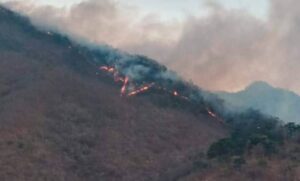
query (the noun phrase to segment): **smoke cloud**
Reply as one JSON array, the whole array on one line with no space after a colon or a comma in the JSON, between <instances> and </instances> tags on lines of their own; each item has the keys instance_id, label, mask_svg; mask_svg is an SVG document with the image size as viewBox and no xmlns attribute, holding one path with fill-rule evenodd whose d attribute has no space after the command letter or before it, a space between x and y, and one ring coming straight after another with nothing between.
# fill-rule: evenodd
<instances>
[{"instance_id":1,"label":"smoke cloud","mask_svg":"<svg viewBox=\"0 0 300 181\"><path fill-rule=\"evenodd\" d=\"M33 4L18 2L10 2L5 5L9 7L31 17L33 23L47 29L63 32L79 41L83 40L94 43L105 43L129 52L147 55L170 67L184 77L191 80L201 87L210 90L222 90L235 91L243 88L252 82L258 80L266 81L275 86L285 88L300 93L300 76L297 76L300 71L300 54L298 48L300 44L300 12L298 0L270 0L269 16L264 20L256 17L245 11L237 9L229 10L214 2L207 3L210 14L201 17L193 16L186 17L184 21L169 21L163 20L157 15L153 14L143 15L137 7L126 6L114 0L87 0L68 8L57 8L49 6L38 6ZM141 67L139 71L148 71Z\"/></svg>"}]
</instances>

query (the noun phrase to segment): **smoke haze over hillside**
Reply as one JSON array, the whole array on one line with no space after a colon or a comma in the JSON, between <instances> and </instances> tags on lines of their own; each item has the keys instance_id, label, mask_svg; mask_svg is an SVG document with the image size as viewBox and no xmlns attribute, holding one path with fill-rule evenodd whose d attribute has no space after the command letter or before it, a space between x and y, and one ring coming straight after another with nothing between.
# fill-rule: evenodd
<instances>
[{"instance_id":1,"label":"smoke haze over hillside","mask_svg":"<svg viewBox=\"0 0 300 181\"><path fill-rule=\"evenodd\" d=\"M186 78L191 80L201 87L211 90L222 90L235 91L243 88L250 83L256 80L264 80L275 86L285 88L300 93L300 82L296 76L300 70L298 47L300 43L297 36L300 31L300 19L299 2L295 0L282 1L278 0L270 0L269 15L265 20L258 18L244 10L238 9L227 9L213 1L208 1L206 8L209 13L205 16L189 16L182 20L163 20L159 15L151 14L144 15L138 8L125 5L113 0L88 0L72 6L68 9L45 6L35 6L27 2L13 2L5 3L9 7L30 16L34 23L43 27L65 33L80 40L96 43L106 43L115 47L134 53L144 54L154 58L174 69Z\"/></svg>"}]
</instances>

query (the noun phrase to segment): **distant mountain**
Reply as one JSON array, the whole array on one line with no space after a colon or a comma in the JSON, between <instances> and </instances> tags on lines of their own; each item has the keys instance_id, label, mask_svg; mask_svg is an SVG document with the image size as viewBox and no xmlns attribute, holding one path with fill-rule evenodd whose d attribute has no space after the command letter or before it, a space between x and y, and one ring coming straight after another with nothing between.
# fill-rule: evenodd
<instances>
[{"instance_id":1,"label":"distant mountain","mask_svg":"<svg viewBox=\"0 0 300 181\"><path fill-rule=\"evenodd\" d=\"M285 122L295 122L300 123L300 96L290 91L284 89L273 87L265 82L259 81L253 83L243 90L239 92L235 93L219 92L218 95L225 101L225 105L231 109L235 111L242 111L249 108L256 109L266 114L278 117Z\"/></svg>"}]
</instances>

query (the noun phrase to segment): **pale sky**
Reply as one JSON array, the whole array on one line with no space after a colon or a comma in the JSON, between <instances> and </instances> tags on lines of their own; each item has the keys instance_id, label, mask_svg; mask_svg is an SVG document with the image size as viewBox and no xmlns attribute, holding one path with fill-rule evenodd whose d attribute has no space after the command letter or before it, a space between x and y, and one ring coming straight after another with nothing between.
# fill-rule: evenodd
<instances>
[{"instance_id":1,"label":"pale sky","mask_svg":"<svg viewBox=\"0 0 300 181\"><path fill-rule=\"evenodd\" d=\"M159 14L162 18L167 19L181 19L186 16L193 15L197 15L197 16L206 14L205 3L213 0L114 0L120 3L126 5L134 6L140 9L142 12L146 13ZM249 12L258 17L263 19L267 16L268 12L268 0L214 0L219 3L223 4L223 6L229 9L244 9ZM85 0L18 0L21 1L28 2L32 2L45 5L51 5L59 7L68 7L77 3L84 1ZM0 0L2 2L15 1L13 0Z\"/></svg>"},{"instance_id":2,"label":"pale sky","mask_svg":"<svg viewBox=\"0 0 300 181\"><path fill-rule=\"evenodd\" d=\"M128 3L135 5L141 8L148 12L154 12L162 15L169 18L179 18L186 15L200 15L205 14L205 3L209 1L205 0L133 0L127 1L123 0ZM268 0L215 0L227 8L231 9L232 8L245 9L251 13L259 17L263 17L263 18L267 15L268 5Z\"/></svg>"}]
</instances>

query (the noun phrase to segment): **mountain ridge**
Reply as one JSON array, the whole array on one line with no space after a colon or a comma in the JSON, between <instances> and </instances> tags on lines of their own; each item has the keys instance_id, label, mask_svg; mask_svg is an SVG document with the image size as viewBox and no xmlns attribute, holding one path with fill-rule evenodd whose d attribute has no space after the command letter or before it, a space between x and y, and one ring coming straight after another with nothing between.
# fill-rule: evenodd
<instances>
[{"instance_id":1,"label":"mountain ridge","mask_svg":"<svg viewBox=\"0 0 300 181\"><path fill-rule=\"evenodd\" d=\"M220 97L225 100L225 104L232 109L237 110L243 111L250 108L252 109L256 109L262 112L262 113L277 117L282 120L286 122L295 122L299 123L300 111L300 96L295 93L291 91L280 88L276 88L265 82L259 81L251 84L245 88L245 89L235 93L221 92L217 93Z\"/></svg>"},{"instance_id":2,"label":"mountain ridge","mask_svg":"<svg viewBox=\"0 0 300 181\"><path fill-rule=\"evenodd\" d=\"M104 65L116 57L121 57L122 53L115 53L109 48L98 51L83 47L56 33L40 31L32 26L28 19L0 7L0 73L0 180L18 181L25 180L68 180L72 181L91 180L122 180L127 181L140 180L173 180L193 167L196 157L207 150L210 144L228 134L227 128L215 118L209 115L203 102L199 101L200 108L195 110L195 105L183 99L162 91L158 92L152 92L134 97L120 97L120 88L123 83L115 83L111 74L99 70L99 66ZM140 64L147 63L159 70L166 69L150 62L145 57L127 56ZM190 89L182 82L176 83L168 81L170 86L174 86L187 93ZM126 61L122 66L129 67L131 62Z\"/></svg>"}]
</instances>

